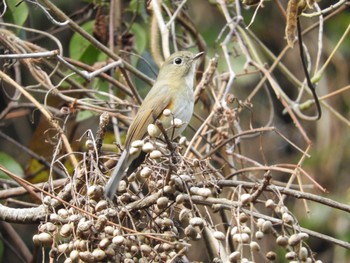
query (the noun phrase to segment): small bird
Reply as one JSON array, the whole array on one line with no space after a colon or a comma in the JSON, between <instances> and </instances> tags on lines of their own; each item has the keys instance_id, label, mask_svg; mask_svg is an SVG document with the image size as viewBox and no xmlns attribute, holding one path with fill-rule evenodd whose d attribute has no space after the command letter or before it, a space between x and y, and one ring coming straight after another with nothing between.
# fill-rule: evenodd
<instances>
[{"instance_id":1,"label":"small bird","mask_svg":"<svg viewBox=\"0 0 350 263\"><path fill-rule=\"evenodd\" d=\"M131 144L135 141L144 139L147 135L147 129L150 124L154 124L156 120L160 121L165 129L171 127L171 120L176 118L181 120L185 124L176 129L168 129L168 137L175 138L185 129L192 116L194 105L194 97L193 86L195 71L195 61L205 52L201 52L195 55L188 51L180 51L172 54L161 66L156 82L145 98L131 124L127 133L125 147L123 151L116 167L112 173L105 189L105 197L112 199L118 187L120 181L127 169L126 175L128 176L137 169L139 165L143 162L146 154L142 152L138 154L130 154ZM163 113L166 108L172 112L172 117L166 116Z\"/></svg>"}]
</instances>

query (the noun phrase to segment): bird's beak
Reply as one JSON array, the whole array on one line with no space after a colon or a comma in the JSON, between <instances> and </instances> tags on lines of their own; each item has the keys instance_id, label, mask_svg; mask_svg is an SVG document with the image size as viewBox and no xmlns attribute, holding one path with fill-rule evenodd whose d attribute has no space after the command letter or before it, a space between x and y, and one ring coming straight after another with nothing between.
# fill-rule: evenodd
<instances>
[{"instance_id":1,"label":"bird's beak","mask_svg":"<svg viewBox=\"0 0 350 263\"><path fill-rule=\"evenodd\" d=\"M196 60L204 54L206 52L200 52L196 54L192 59L193 61Z\"/></svg>"}]
</instances>

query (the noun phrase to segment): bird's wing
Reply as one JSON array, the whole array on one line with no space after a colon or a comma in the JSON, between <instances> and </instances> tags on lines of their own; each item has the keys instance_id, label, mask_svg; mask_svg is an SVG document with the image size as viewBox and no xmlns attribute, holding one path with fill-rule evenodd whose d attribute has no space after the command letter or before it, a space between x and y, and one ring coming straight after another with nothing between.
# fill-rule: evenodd
<instances>
[{"instance_id":1,"label":"bird's wing","mask_svg":"<svg viewBox=\"0 0 350 263\"><path fill-rule=\"evenodd\" d=\"M172 103L170 89L168 86L164 85L159 89L155 85L146 97L141 106L129 128L127 135L126 142L126 149L128 149L131 143L136 140L140 140L144 138L146 134L148 125L154 123L166 108L170 107L171 103Z\"/></svg>"}]
</instances>

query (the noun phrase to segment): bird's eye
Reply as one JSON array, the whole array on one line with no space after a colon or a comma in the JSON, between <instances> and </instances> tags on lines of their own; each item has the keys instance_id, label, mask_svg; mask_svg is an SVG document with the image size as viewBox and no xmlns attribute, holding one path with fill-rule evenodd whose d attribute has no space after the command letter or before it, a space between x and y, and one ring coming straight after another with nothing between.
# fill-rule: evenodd
<instances>
[{"instance_id":1,"label":"bird's eye","mask_svg":"<svg viewBox=\"0 0 350 263\"><path fill-rule=\"evenodd\" d=\"M173 63L177 65L181 65L183 63L183 59L179 57L178 57L174 59Z\"/></svg>"}]
</instances>

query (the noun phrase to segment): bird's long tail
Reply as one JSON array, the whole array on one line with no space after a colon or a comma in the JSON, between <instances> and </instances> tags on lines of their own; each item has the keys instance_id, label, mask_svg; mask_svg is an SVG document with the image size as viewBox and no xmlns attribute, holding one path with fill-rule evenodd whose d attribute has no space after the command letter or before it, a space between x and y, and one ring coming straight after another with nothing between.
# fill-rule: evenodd
<instances>
[{"instance_id":1,"label":"bird's long tail","mask_svg":"<svg viewBox=\"0 0 350 263\"><path fill-rule=\"evenodd\" d=\"M119 185L119 183L125 171L128 166L127 159L128 151L124 150L120 158L116 167L113 171L109 180L105 188L105 197L111 200L112 200L116 192Z\"/></svg>"}]
</instances>

